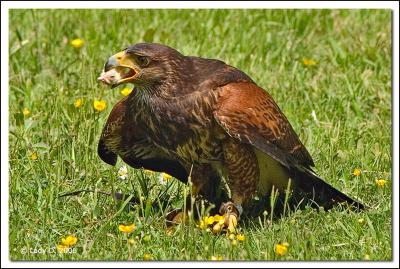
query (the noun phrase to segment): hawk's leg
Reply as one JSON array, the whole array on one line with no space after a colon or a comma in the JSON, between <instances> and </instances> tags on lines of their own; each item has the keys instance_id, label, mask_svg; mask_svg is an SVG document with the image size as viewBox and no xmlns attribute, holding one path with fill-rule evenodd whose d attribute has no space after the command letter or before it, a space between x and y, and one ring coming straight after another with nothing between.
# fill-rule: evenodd
<instances>
[{"instance_id":1,"label":"hawk's leg","mask_svg":"<svg viewBox=\"0 0 400 269\"><path fill-rule=\"evenodd\" d=\"M167 222L171 224L175 224L185 222L187 221L187 215L189 211L193 208L193 213L195 218L197 218L200 211L200 204L201 198L206 199L206 202L209 203L214 204L217 211L222 202L222 201L226 201L228 196L226 190L221 187L221 179L219 175L214 171L210 165L200 165L193 166L185 165L189 173L191 171L190 175L191 187L191 193L188 194L186 198L186 210L176 210L170 213L167 217Z\"/></svg>"},{"instance_id":2,"label":"hawk's leg","mask_svg":"<svg viewBox=\"0 0 400 269\"><path fill-rule=\"evenodd\" d=\"M230 232L234 232L241 214L243 210L241 205L248 202L256 191L259 178L259 172L258 161L253 149L250 145L241 143L231 138L223 142L224 164L227 169L228 175L228 182L227 182L231 192L231 201L227 203L223 203L220 209L220 213L225 215L225 225Z\"/></svg>"}]
</instances>

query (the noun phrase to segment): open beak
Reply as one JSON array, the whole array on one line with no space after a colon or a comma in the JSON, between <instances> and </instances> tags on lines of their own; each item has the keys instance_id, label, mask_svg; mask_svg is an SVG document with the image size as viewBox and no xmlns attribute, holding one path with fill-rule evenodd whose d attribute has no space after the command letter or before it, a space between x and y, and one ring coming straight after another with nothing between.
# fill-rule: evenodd
<instances>
[{"instance_id":1,"label":"open beak","mask_svg":"<svg viewBox=\"0 0 400 269\"><path fill-rule=\"evenodd\" d=\"M98 79L100 81L108 85L111 85L111 89L119 85L124 83L131 82L137 77L140 72L140 70L130 57L124 52L126 51L122 51L110 57L106 63L103 71Z\"/></svg>"}]
</instances>

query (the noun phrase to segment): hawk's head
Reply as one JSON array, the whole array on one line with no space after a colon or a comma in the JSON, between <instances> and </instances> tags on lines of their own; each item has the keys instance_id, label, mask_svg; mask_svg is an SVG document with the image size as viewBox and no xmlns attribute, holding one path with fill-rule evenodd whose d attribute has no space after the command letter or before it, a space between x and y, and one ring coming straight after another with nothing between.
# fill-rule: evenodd
<instances>
[{"instance_id":1,"label":"hawk's head","mask_svg":"<svg viewBox=\"0 0 400 269\"><path fill-rule=\"evenodd\" d=\"M106 84L111 85L112 88L124 83L132 83L139 87L149 87L161 84L168 78L179 76L177 66L180 66L185 57L177 51L167 46L154 43L139 43L128 47L122 51L110 57L105 64L104 69L101 75L98 79Z\"/></svg>"}]
</instances>

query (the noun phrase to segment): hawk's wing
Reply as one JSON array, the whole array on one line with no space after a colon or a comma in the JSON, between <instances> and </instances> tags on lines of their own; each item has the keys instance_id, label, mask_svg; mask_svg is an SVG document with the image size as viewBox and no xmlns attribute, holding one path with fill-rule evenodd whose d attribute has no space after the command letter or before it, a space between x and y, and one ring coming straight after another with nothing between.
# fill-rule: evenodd
<instances>
[{"instance_id":1,"label":"hawk's wing","mask_svg":"<svg viewBox=\"0 0 400 269\"><path fill-rule=\"evenodd\" d=\"M128 116L127 105L128 101L127 97L117 103L113 108L103 129L98 145L98 154L103 161L111 165L115 165L119 156L129 165L134 168L142 168L154 171L167 173L173 176L183 182L187 182L188 174L179 161L169 156L154 145L150 143L144 131L132 120Z\"/></svg>"},{"instance_id":2,"label":"hawk's wing","mask_svg":"<svg viewBox=\"0 0 400 269\"><path fill-rule=\"evenodd\" d=\"M253 83L241 82L239 83L232 83L219 88L217 106L214 112L214 117L218 124L232 137L243 143L250 144L270 156L282 165L282 169L285 169L293 180L293 186L296 190L295 195L300 198L305 197L313 200L319 205L327 209L331 208L336 203L346 202L358 209L364 209L363 205L337 190L317 176L309 167L314 165L312 158L304 146L300 141L287 119L273 100L271 96Z\"/></svg>"},{"instance_id":3,"label":"hawk's wing","mask_svg":"<svg viewBox=\"0 0 400 269\"><path fill-rule=\"evenodd\" d=\"M306 167L314 166L312 158L300 140L285 116L268 93L254 84L245 82L232 83L220 88L220 93L217 108L214 112L214 116L216 120L228 134L243 142L251 144L272 157L277 161L288 168L295 164L300 164Z\"/></svg>"}]
</instances>

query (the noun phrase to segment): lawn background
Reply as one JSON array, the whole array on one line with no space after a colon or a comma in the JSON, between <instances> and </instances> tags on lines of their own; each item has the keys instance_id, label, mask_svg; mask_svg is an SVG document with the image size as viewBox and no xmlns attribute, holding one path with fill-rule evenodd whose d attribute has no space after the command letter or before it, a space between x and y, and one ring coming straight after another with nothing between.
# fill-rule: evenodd
<instances>
[{"instance_id":1,"label":"lawn background","mask_svg":"<svg viewBox=\"0 0 400 269\"><path fill-rule=\"evenodd\" d=\"M142 260L146 252L155 260L208 260L213 256L237 260L388 260L392 259L391 191L391 12L386 10L108 10L10 10L10 65L9 126L10 158L9 205L10 255L12 260ZM80 189L115 190L143 197L143 208L147 201L154 201L167 187L158 183L158 175L149 175L140 170L129 169L129 180L120 181L116 175L122 161L114 168L102 162L96 154L98 137L112 107L121 97L120 88L110 90L98 83L96 79L108 57L129 45L140 41L159 42L172 46L184 54L220 59L246 72L261 86L271 93L314 158L318 174L338 189L370 206L371 210L361 213L336 211L318 212L308 209L289 213L286 217L268 223L270 214L241 225L241 231L247 238L235 246L224 236L215 236L194 226L177 227L172 235L166 232L163 212L148 210L142 215L139 208L124 208L124 204L115 202L108 196L90 193L68 198L56 199L59 194ZM72 254L46 253L29 253L33 250L51 250L69 233L79 238ZM168 197L171 207L180 207L187 187L172 180ZM274 254L274 244L287 241L290 245L286 255L280 258ZM117 230L120 223L137 225L136 232L127 236ZM93 108L93 99L107 100L107 109L97 113ZM74 37L85 40L85 46L77 50L69 44ZM389 180L383 188L378 188L374 181L381 178ZM84 104L78 109L73 104L79 97ZM316 65L304 65L304 59L316 61ZM358 177L352 175L356 167L363 171ZM30 159L33 152L38 154L38 160ZM23 116L24 107L30 111L30 115ZM132 245L126 241L128 237L134 239Z\"/></svg>"}]
</instances>

